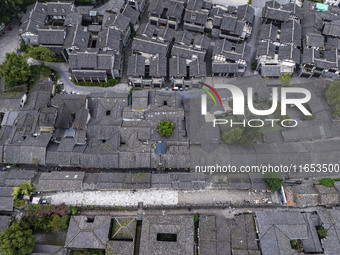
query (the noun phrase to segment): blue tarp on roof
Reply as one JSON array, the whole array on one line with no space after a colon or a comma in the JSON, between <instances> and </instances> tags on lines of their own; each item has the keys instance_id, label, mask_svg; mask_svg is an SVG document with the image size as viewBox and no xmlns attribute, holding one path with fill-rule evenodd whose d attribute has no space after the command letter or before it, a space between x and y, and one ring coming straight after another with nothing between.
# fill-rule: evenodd
<instances>
[{"instance_id":1,"label":"blue tarp on roof","mask_svg":"<svg viewBox=\"0 0 340 255\"><path fill-rule=\"evenodd\" d=\"M163 142L158 142L156 145L156 154L166 154L166 144Z\"/></svg>"}]
</instances>

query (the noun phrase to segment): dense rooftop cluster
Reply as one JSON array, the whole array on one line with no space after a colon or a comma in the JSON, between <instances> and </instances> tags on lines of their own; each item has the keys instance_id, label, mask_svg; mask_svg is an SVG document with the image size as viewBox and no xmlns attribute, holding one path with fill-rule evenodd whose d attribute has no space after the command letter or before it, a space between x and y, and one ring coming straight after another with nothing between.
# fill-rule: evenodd
<instances>
[{"instance_id":1,"label":"dense rooftop cluster","mask_svg":"<svg viewBox=\"0 0 340 255\"><path fill-rule=\"evenodd\" d=\"M168 1L158 0L149 5L147 12L148 21L140 23L145 7L145 1L129 1L126 5L123 1L117 0L115 5L106 7L105 13L91 7L74 6L72 2L61 2L37 3L29 7L21 20L20 35L25 42L30 45L42 45L47 47L64 58L68 62L72 76L77 81L83 80L90 81L105 81L109 78L121 77L127 74L130 84L136 87L150 86L155 87L162 87L166 81L170 81L172 86L179 88L190 87L197 84L205 77L209 75L207 65L211 65L211 60L207 59L207 52L211 45L211 41L217 39L220 50L213 54L213 76L242 76L250 59L249 49L244 40L250 36L254 19L254 10L250 5L232 6L213 5L210 1L198 0L179 1L175 0ZM131 44L132 54L124 58L124 53L130 42L131 29L137 30L137 35ZM123 70L123 62L125 58L127 62L127 70Z\"/></svg>"},{"instance_id":2,"label":"dense rooftop cluster","mask_svg":"<svg viewBox=\"0 0 340 255\"><path fill-rule=\"evenodd\" d=\"M184 101L181 95L174 92L162 91L135 91L128 102L128 93L118 94L93 94L89 95L59 94L51 99L52 82L40 82L38 90L30 93L24 106L20 108L18 99L17 111L7 112L2 124L2 137L3 161L16 163L111 168L155 168L163 166L170 167L188 167L189 148L187 134L187 126L184 115ZM171 121L175 126L171 137L161 137L158 131L158 125L163 120ZM157 143L163 146L166 150L157 149Z\"/></svg>"},{"instance_id":3,"label":"dense rooftop cluster","mask_svg":"<svg viewBox=\"0 0 340 255\"><path fill-rule=\"evenodd\" d=\"M242 76L250 59L250 51L244 40L250 36L254 17L254 9L248 5L242 5L237 7L216 5L204 0L174 1L167 1L157 0L154 5L150 5L148 10L149 22L141 25L132 44L132 51L133 55L129 57L129 61L127 74L131 85L138 87L163 87L165 80L169 80L174 88L186 88L197 86L202 79L208 75L207 68L211 63L207 58L207 52L210 48L211 42L216 39L217 50L213 52L213 58L212 71L214 76ZM224 48L221 44L231 46ZM183 20L183 26L180 25Z\"/></svg>"},{"instance_id":4,"label":"dense rooftop cluster","mask_svg":"<svg viewBox=\"0 0 340 255\"><path fill-rule=\"evenodd\" d=\"M81 6L77 7L71 2L60 2L36 3L28 8L21 20L21 24L19 32L26 44L31 45L39 45L46 46L58 55L64 57L69 64L71 74L76 80L105 81L109 78L121 77L122 73L123 59L123 50L127 45L130 39L131 29L138 25L140 14L143 10L145 2L132 2L127 4L123 1L116 1L115 5L111 6L109 11L102 12L94 10L92 6Z\"/></svg>"},{"instance_id":5,"label":"dense rooftop cluster","mask_svg":"<svg viewBox=\"0 0 340 255\"><path fill-rule=\"evenodd\" d=\"M340 8L335 6L306 1L301 8L296 3L290 3L281 5L274 0L266 3L263 9L261 30L259 37L259 42L257 52L257 69L262 76L273 77L277 77L285 73L290 74L297 73L303 77L337 77L339 73L339 59L338 55L339 51L338 43L340 34L339 25L339 19Z\"/></svg>"}]
</instances>

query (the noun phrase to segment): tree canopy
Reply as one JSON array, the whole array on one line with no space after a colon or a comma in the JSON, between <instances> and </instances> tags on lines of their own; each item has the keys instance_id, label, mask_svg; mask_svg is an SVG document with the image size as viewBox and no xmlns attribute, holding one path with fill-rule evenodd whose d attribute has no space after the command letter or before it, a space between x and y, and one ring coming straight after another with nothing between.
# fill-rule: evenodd
<instances>
[{"instance_id":1,"label":"tree canopy","mask_svg":"<svg viewBox=\"0 0 340 255\"><path fill-rule=\"evenodd\" d=\"M25 228L23 224L17 223L6 229L0 234L0 250L3 255L20 255L29 254L33 252L35 242L35 238L33 234L31 229Z\"/></svg>"},{"instance_id":2,"label":"tree canopy","mask_svg":"<svg viewBox=\"0 0 340 255\"><path fill-rule=\"evenodd\" d=\"M279 75L280 81L282 86L290 86L290 81L292 74L284 73L286 74L284 74L280 76Z\"/></svg>"},{"instance_id":3,"label":"tree canopy","mask_svg":"<svg viewBox=\"0 0 340 255\"><path fill-rule=\"evenodd\" d=\"M39 46L35 47L29 47L28 52L28 56L29 56L35 59L43 61L50 62L54 61L55 57L55 53L50 50L47 48L43 46Z\"/></svg>"},{"instance_id":4,"label":"tree canopy","mask_svg":"<svg viewBox=\"0 0 340 255\"><path fill-rule=\"evenodd\" d=\"M21 11L25 11L26 8L30 5L35 3L37 1L35 0L0 0L0 24L3 23L7 23L11 21L13 15L14 15Z\"/></svg>"},{"instance_id":5,"label":"tree canopy","mask_svg":"<svg viewBox=\"0 0 340 255\"><path fill-rule=\"evenodd\" d=\"M169 136L171 135L173 131L174 125L171 121L161 121L159 124L159 132L161 136Z\"/></svg>"},{"instance_id":6,"label":"tree canopy","mask_svg":"<svg viewBox=\"0 0 340 255\"><path fill-rule=\"evenodd\" d=\"M221 137L224 142L228 144L239 143L245 146L249 146L257 140L261 138L261 135L260 128L256 127L251 127L247 126L245 127L241 127L233 128L230 130L223 133Z\"/></svg>"},{"instance_id":7,"label":"tree canopy","mask_svg":"<svg viewBox=\"0 0 340 255\"><path fill-rule=\"evenodd\" d=\"M232 144L240 141L242 137L243 131L243 129L238 127L239 128L234 128L227 132L224 132L221 137L224 142L228 144Z\"/></svg>"},{"instance_id":8,"label":"tree canopy","mask_svg":"<svg viewBox=\"0 0 340 255\"><path fill-rule=\"evenodd\" d=\"M280 173L272 172L274 173L268 173L266 174L264 179L270 189L270 190L275 191L279 189L283 184L282 177Z\"/></svg>"},{"instance_id":9,"label":"tree canopy","mask_svg":"<svg viewBox=\"0 0 340 255\"><path fill-rule=\"evenodd\" d=\"M340 103L340 81L333 81L326 91L326 97L329 102L335 105L335 104Z\"/></svg>"},{"instance_id":10,"label":"tree canopy","mask_svg":"<svg viewBox=\"0 0 340 255\"><path fill-rule=\"evenodd\" d=\"M5 83L7 87L9 90L13 90L14 86L22 85L27 82L30 76L31 72L31 71L24 56L21 55L14 52L10 53L6 53L6 58L4 62L0 65L0 76L4 78L5 79Z\"/></svg>"}]
</instances>

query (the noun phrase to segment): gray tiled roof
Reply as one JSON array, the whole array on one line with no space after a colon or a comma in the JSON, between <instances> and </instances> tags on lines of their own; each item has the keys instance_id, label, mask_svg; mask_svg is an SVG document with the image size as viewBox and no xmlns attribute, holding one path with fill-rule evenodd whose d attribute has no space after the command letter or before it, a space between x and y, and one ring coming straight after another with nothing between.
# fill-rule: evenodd
<instances>
[{"instance_id":1,"label":"gray tiled roof","mask_svg":"<svg viewBox=\"0 0 340 255\"><path fill-rule=\"evenodd\" d=\"M86 221L87 216L71 216L70 222L65 243L65 247L70 248L100 249L106 249L106 244L109 239L110 226L111 220L111 216L93 216L94 220L92 223Z\"/></svg>"},{"instance_id":2,"label":"gray tiled roof","mask_svg":"<svg viewBox=\"0 0 340 255\"><path fill-rule=\"evenodd\" d=\"M281 72L281 69L279 65L265 65L261 66L261 75L263 76L272 77L276 77L280 76Z\"/></svg>"},{"instance_id":3,"label":"gray tiled roof","mask_svg":"<svg viewBox=\"0 0 340 255\"><path fill-rule=\"evenodd\" d=\"M184 58L178 57L172 57L169 61L169 76L172 77L185 77L186 75L186 61Z\"/></svg>"},{"instance_id":4,"label":"gray tiled roof","mask_svg":"<svg viewBox=\"0 0 340 255\"><path fill-rule=\"evenodd\" d=\"M275 54L275 45L269 41L265 42L259 42L259 44L257 48L257 56L269 56L273 58L274 58Z\"/></svg>"},{"instance_id":5,"label":"gray tiled roof","mask_svg":"<svg viewBox=\"0 0 340 255\"><path fill-rule=\"evenodd\" d=\"M322 48L324 47L324 37L319 33L307 33L305 36L305 43L307 47L311 47Z\"/></svg>"},{"instance_id":6,"label":"gray tiled roof","mask_svg":"<svg viewBox=\"0 0 340 255\"><path fill-rule=\"evenodd\" d=\"M223 40L218 40L215 42L215 46L213 50L213 56L218 55L223 55L228 60L236 61L239 60L245 60L249 61L250 57L250 53L251 49L250 48L246 43L240 44L235 44L225 39Z\"/></svg>"},{"instance_id":7,"label":"gray tiled roof","mask_svg":"<svg viewBox=\"0 0 340 255\"><path fill-rule=\"evenodd\" d=\"M238 19L247 21L248 23L252 24L254 20L254 16L255 12L254 8L252 7L248 4L244 5L241 5L237 7L237 13Z\"/></svg>"},{"instance_id":8,"label":"gray tiled roof","mask_svg":"<svg viewBox=\"0 0 340 255\"><path fill-rule=\"evenodd\" d=\"M302 19L303 15L302 12L302 8L297 5L298 4L293 3L290 3L282 5L283 9L291 12L291 15L293 15L300 19Z\"/></svg>"},{"instance_id":9,"label":"gray tiled roof","mask_svg":"<svg viewBox=\"0 0 340 255\"><path fill-rule=\"evenodd\" d=\"M260 31L259 40L267 40L276 41L278 31L278 27L272 24L274 23L270 23L268 24L262 24L261 27Z\"/></svg>"},{"instance_id":10,"label":"gray tiled roof","mask_svg":"<svg viewBox=\"0 0 340 255\"><path fill-rule=\"evenodd\" d=\"M176 43L188 45L190 45L194 36L192 33L186 30L182 31L178 31L177 30L175 39Z\"/></svg>"},{"instance_id":11,"label":"gray tiled roof","mask_svg":"<svg viewBox=\"0 0 340 255\"><path fill-rule=\"evenodd\" d=\"M47 3L47 14L49 15L60 16L64 16L73 11L74 11L75 7L73 3L74 2L49 2L51 3Z\"/></svg>"},{"instance_id":12,"label":"gray tiled roof","mask_svg":"<svg viewBox=\"0 0 340 255\"><path fill-rule=\"evenodd\" d=\"M194 57L192 56L197 56L200 60L204 60L206 53L206 51L199 51L191 48L191 47L183 45L174 45L172 49L172 55L174 56L178 56L187 59L191 59Z\"/></svg>"},{"instance_id":13,"label":"gray tiled roof","mask_svg":"<svg viewBox=\"0 0 340 255\"><path fill-rule=\"evenodd\" d=\"M133 25L138 23L139 21L139 19L140 13L134 9L128 4L127 4L124 9L122 13L122 14L130 19L130 23L133 24Z\"/></svg>"},{"instance_id":14,"label":"gray tiled roof","mask_svg":"<svg viewBox=\"0 0 340 255\"><path fill-rule=\"evenodd\" d=\"M303 239L307 239L308 235L308 228L307 223L300 212L289 212L268 211L264 212L256 212L256 219L259 229L259 235L261 246L262 254L266 255L279 254L283 252L288 252L292 249L290 244L290 240Z\"/></svg>"},{"instance_id":15,"label":"gray tiled roof","mask_svg":"<svg viewBox=\"0 0 340 255\"><path fill-rule=\"evenodd\" d=\"M167 61L166 57L161 56L159 57L154 57L150 59L150 64L149 75L152 77L165 77L167 73Z\"/></svg>"},{"instance_id":16,"label":"gray tiled roof","mask_svg":"<svg viewBox=\"0 0 340 255\"><path fill-rule=\"evenodd\" d=\"M300 47L301 45L301 25L297 22L293 20L289 20L291 21L285 22L281 25L281 29L280 42L284 44L294 43L297 47Z\"/></svg>"},{"instance_id":17,"label":"gray tiled roof","mask_svg":"<svg viewBox=\"0 0 340 255\"><path fill-rule=\"evenodd\" d=\"M279 49L278 58L281 60L293 60L296 64L300 64L300 50L292 45L288 45L290 46L280 46Z\"/></svg>"},{"instance_id":18,"label":"gray tiled roof","mask_svg":"<svg viewBox=\"0 0 340 255\"><path fill-rule=\"evenodd\" d=\"M88 46L90 35L90 33L86 31L85 27L82 26L77 24L75 27L71 27L67 29L67 32L65 40L64 47L66 48L74 46L76 48L81 50L85 50Z\"/></svg>"},{"instance_id":19,"label":"gray tiled roof","mask_svg":"<svg viewBox=\"0 0 340 255\"><path fill-rule=\"evenodd\" d=\"M322 32L324 35L333 36L339 37L340 35L340 21L335 21L326 23L325 24Z\"/></svg>"},{"instance_id":20,"label":"gray tiled roof","mask_svg":"<svg viewBox=\"0 0 340 255\"><path fill-rule=\"evenodd\" d=\"M82 20L82 14L76 12L72 12L68 14L67 14L65 19L64 22L64 26L75 26L76 24L80 24Z\"/></svg>"},{"instance_id":21,"label":"gray tiled roof","mask_svg":"<svg viewBox=\"0 0 340 255\"><path fill-rule=\"evenodd\" d=\"M109 14L107 18L106 16L106 21L104 25L109 27L113 27L118 30L123 32L129 27L130 19L122 14L118 13L120 14ZM105 15L107 15L106 13Z\"/></svg>"},{"instance_id":22,"label":"gray tiled roof","mask_svg":"<svg viewBox=\"0 0 340 255\"><path fill-rule=\"evenodd\" d=\"M192 215L186 216L181 215L173 216L150 216L145 215L143 218L143 223L141 236L140 255L161 254L167 254L170 249L174 254L179 254L188 255L193 253L194 245L194 224ZM157 233L170 233L177 234L177 242L161 242L157 241Z\"/></svg>"},{"instance_id":23,"label":"gray tiled roof","mask_svg":"<svg viewBox=\"0 0 340 255\"><path fill-rule=\"evenodd\" d=\"M286 10L273 8L273 7L266 6L263 13L263 17L267 19L274 20L282 22L288 21L289 17L291 12Z\"/></svg>"},{"instance_id":24,"label":"gray tiled roof","mask_svg":"<svg viewBox=\"0 0 340 255\"><path fill-rule=\"evenodd\" d=\"M119 52L122 46L121 45L121 33L117 30L112 27L108 27L110 28L102 29L98 34L98 38L96 47L101 49L105 48L109 48L111 50L115 50L113 51Z\"/></svg>"},{"instance_id":25,"label":"gray tiled roof","mask_svg":"<svg viewBox=\"0 0 340 255\"><path fill-rule=\"evenodd\" d=\"M186 22L195 23L195 25L199 24L200 25L205 25L206 22L208 18L208 13L204 12L200 12L196 11L186 10L183 20Z\"/></svg>"},{"instance_id":26,"label":"gray tiled roof","mask_svg":"<svg viewBox=\"0 0 340 255\"><path fill-rule=\"evenodd\" d=\"M227 16L223 16L221 25L221 29L224 30L231 31L231 32L235 30L236 25L237 21L237 16L233 15L229 15Z\"/></svg>"},{"instance_id":27,"label":"gray tiled roof","mask_svg":"<svg viewBox=\"0 0 340 255\"><path fill-rule=\"evenodd\" d=\"M207 72L206 71L206 63L204 61L195 59L197 60L194 60L189 63L189 72L191 77L197 78L206 77Z\"/></svg>"},{"instance_id":28,"label":"gray tiled roof","mask_svg":"<svg viewBox=\"0 0 340 255\"><path fill-rule=\"evenodd\" d=\"M65 28L51 27L47 28L39 28L38 31L38 40L39 44L56 45L63 45L64 41L64 38L66 34Z\"/></svg>"},{"instance_id":29,"label":"gray tiled roof","mask_svg":"<svg viewBox=\"0 0 340 255\"><path fill-rule=\"evenodd\" d=\"M144 76L145 72L145 57L144 57L140 55L133 55L129 57L128 64L127 75L130 76Z\"/></svg>"},{"instance_id":30,"label":"gray tiled roof","mask_svg":"<svg viewBox=\"0 0 340 255\"><path fill-rule=\"evenodd\" d=\"M137 37L138 38L134 38L132 45L132 47L131 47L133 51L142 52L143 52L156 55L165 56L167 52L169 45L169 43L161 43L152 41Z\"/></svg>"},{"instance_id":31,"label":"gray tiled roof","mask_svg":"<svg viewBox=\"0 0 340 255\"><path fill-rule=\"evenodd\" d=\"M188 10L193 10L200 11L202 9L204 2L204 0L188 0L186 8Z\"/></svg>"},{"instance_id":32,"label":"gray tiled roof","mask_svg":"<svg viewBox=\"0 0 340 255\"><path fill-rule=\"evenodd\" d=\"M162 15L163 11L163 10L167 9L166 13L165 14L166 17L173 17L179 20L181 17L184 10L184 2L179 1L167 0L157 0L155 3L155 4L149 6L148 12L157 14L158 15Z\"/></svg>"},{"instance_id":33,"label":"gray tiled roof","mask_svg":"<svg viewBox=\"0 0 340 255\"><path fill-rule=\"evenodd\" d=\"M237 63L233 63L213 62L212 67L212 73L237 73L238 69L238 65Z\"/></svg>"}]
</instances>

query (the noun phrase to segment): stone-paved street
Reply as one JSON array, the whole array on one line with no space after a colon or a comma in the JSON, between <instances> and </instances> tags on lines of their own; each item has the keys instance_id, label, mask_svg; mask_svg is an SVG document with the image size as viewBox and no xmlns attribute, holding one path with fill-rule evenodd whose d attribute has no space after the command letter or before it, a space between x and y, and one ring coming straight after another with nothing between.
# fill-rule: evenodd
<instances>
[{"instance_id":1,"label":"stone-paved street","mask_svg":"<svg viewBox=\"0 0 340 255\"><path fill-rule=\"evenodd\" d=\"M226 203L227 201L233 203L242 203L245 201L249 201L253 203L256 199L260 202L270 200L270 194L268 193L253 192L242 190L217 190L185 191L163 190L139 190L135 192L131 191L121 190L119 191L94 191L72 192L63 192L45 196L45 198L50 199L52 204L59 204L64 203L68 205L79 205L86 206L90 205L99 206L137 206L140 201L145 205L207 205L217 203Z\"/></svg>"},{"instance_id":2,"label":"stone-paved street","mask_svg":"<svg viewBox=\"0 0 340 255\"><path fill-rule=\"evenodd\" d=\"M20 44L20 40L18 32L19 28L19 23L17 22L18 23L14 23L13 26L9 26L13 29L10 31L11 30L6 30L6 33L0 35L0 63L2 63L5 59L6 53L8 52L12 52L16 50L16 48L18 48Z\"/></svg>"}]
</instances>

